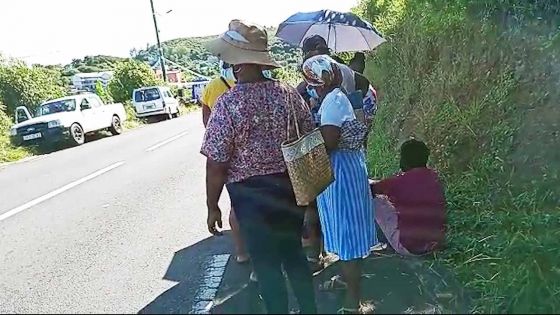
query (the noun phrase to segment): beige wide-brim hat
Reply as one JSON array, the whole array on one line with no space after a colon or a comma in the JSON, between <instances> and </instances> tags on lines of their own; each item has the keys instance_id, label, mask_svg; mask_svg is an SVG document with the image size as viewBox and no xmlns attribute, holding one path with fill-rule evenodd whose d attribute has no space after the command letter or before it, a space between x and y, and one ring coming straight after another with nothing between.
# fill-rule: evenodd
<instances>
[{"instance_id":1,"label":"beige wide-brim hat","mask_svg":"<svg viewBox=\"0 0 560 315\"><path fill-rule=\"evenodd\" d=\"M243 64L255 64L262 65L264 69L271 69L280 67L280 65L273 60L268 49L268 37L266 31L262 28L256 25L243 22L239 20L232 20L229 25L229 30L214 40L209 41L205 45L209 52L225 62L236 65Z\"/></svg>"}]
</instances>

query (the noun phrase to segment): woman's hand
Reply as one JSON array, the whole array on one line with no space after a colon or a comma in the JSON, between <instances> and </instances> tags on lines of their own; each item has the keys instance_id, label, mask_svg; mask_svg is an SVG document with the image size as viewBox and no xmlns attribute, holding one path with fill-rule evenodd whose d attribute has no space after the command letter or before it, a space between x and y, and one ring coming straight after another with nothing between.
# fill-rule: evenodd
<instances>
[{"instance_id":1,"label":"woman's hand","mask_svg":"<svg viewBox=\"0 0 560 315\"><path fill-rule=\"evenodd\" d=\"M217 204L215 205L208 205L208 217L207 219L208 231L215 236L220 236L223 234L222 233L218 228L222 229L222 214L221 210Z\"/></svg>"}]
</instances>

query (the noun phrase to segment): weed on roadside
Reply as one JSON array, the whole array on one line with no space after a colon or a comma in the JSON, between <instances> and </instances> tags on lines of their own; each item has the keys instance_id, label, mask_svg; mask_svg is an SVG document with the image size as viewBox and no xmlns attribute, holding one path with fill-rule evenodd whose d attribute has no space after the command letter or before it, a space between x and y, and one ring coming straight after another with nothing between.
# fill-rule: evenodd
<instances>
[{"instance_id":1,"label":"weed on roadside","mask_svg":"<svg viewBox=\"0 0 560 315\"><path fill-rule=\"evenodd\" d=\"M438 255L437 261L446 265L475 297L471 312L484 313L554 313L560 312L560 228L560 189L559 180L560 158L553 152L560 143L556 125L560 115L556 102L559 98L560 67L557 28L545 19L534 19L531 5L526 5L530 11L496 15L502 2L487 3L481 8L476 1L458 1L452 4L444 1L409 1L399 8L399 19L392 18L387 26L383 25L384 12L397 10L382 6L387 2L367 0L364 12L369 12L371 19L390 39L369 61L366 72L378 90L381 100L368 146L369 170L373 177L385 177L398 171L398 148L400 143L411 136L425 140L431 149L431 166L439 171L446 188L448 207L447 249Z\"/></svg>"}]
</instances>

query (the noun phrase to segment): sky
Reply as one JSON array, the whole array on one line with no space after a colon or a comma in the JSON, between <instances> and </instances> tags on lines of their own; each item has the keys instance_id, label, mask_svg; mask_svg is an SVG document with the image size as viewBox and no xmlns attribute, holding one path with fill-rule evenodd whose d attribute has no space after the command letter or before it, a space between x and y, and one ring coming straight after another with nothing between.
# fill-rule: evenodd
<instances>
[{"instance_id":1,"label":"sky","mask_svg":"<svg viewBox=\"0 0 560 315\"><path fill-rule=\"evenodd\" d=\"M0 53L5 56L19 58L29 63L54 64L67 64L74 58L81 58L87 55L109 55L127 57L131 48L145 48L147 44L155 44L155 33L149 0L0 0ZM348 11L357 4L357 0L238 0L234 1L218 0L154 0L161 41L176 38L219 34L225 31L231 19L237 18L253 22L265 26L275 26L294 13L327 9L342 11Z\"/></svg>"}]
</instances>

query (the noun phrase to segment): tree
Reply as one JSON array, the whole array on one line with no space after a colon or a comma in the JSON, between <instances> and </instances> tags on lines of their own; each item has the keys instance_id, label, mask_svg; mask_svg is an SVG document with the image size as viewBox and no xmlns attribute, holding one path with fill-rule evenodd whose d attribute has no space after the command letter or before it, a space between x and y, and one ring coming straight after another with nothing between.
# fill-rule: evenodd
<instances>
[{"instance_id":1,"label":"tree","mask_svg":"<svg viewBox=\"0 0 560 315\"><path fill-rule=\"evenodd\" d=\"M133 90L141 87L161 84L160 80L158 80L155 74L150 67L146 64L135 60L129 59L118 64L114 73L113 79L109 82L108 89L114 100L118 102L123 102L131 99Z\"/></svg>"},{"instance_id":2,"label":"tree","mask_svg":"<svg viewBox=\"0 0 560 315\"><path fill-rule=\"evenodd\" d=\"M111 103L112 101L111 97L101 82L101 81L98 80L95 85L95 93L102 99L104 103Z\"/></svg>"},{"instance_id":3,"label":"tree","mask_svg":"<svg viewBox=\"0 0 560 315\"><path fill-rule=\"evenodd\" d=\"M13 115L15 108L19 106L26 106L32 111L41 103L47 100L64 96L65 92L61 84L61 72L57 70L38 66L30 67L19 61L14 61L0 65L0 101L6 105L6 110L9 115Z\"/></svg>"}]
</instances>

